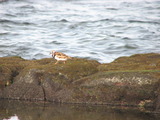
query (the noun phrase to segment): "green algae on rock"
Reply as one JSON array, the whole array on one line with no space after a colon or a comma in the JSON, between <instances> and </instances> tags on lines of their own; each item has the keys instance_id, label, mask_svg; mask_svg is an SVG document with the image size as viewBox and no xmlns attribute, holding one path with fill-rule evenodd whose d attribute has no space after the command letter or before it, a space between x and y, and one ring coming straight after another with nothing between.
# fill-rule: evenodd
<instances>
[{"instance_id":1,"label":"green algae on rock","mask_svg":"<svg viewBox=\"0 0 160 120\"><path fill-rule=\"evenodd\" d=\"M110 63L100 65L99 68L100 71L119 71L134 70L138 71L138 70L142 71L143 70L160 70L160 54L153 53L150 53L146 54L139 54L133 55L129 57L122 57L118 58L112 62Z\"/></svg>"},{"instance_id":2,"label":"green algae on rock","mask_svg":"<svg viewBox=\"0 0 160 120\"><path fill-rule=\"evenodd\" d=\"M96 61L83 59L79 59L75 58L73 60L69 61L65 64L59 64L55 65L53 59L48 58L50 59L32 60L26 60L25 63L21 61L16 61L19 62L19 67L23 66L23 70L21 67L21 72L18 73L16 77L14 77L14 81L12 85L7 86L3 91L2 94L3 98L19 99L32 100L38 100L59 101L66 101L67 97L64 98L64 96L71 96L68 94L70 94L72 90L70 88L72 81L73 81L80 78L93 74L98 71L97 66L100 64ZM10 63L11 58L8 58ZM14 62L12 65L14 66Z\"/></svg>"},{"instance_id":3,"label":"green algae on rock","mask_svg":"<svg viewBox=\"0 0 160 120\"><path fill-rule=\"evenodd\" d=\"M13 57L1 57L0 60L0 87L2 88L6 85L8 85L12 83L13 83L14 77L15 77L19 74L20 70L24 68L25 64L24 66L23 63L25 60L19 57L15 56Z\"/></svg>"},{"instance_id":4,"label":"green algae on rock","mask_svg":"<svg viewBox=\"0 0 160 120\"><path fill-rule=\"evenodd\" d=\"M72 60L68 60L66 64L54 64L55 60L51 58L47 58L38 60L25 60L19 57L4 57L0 58L0 98L18 99L25 100L38 100L59 102L72 103L79 103L102 104L118 105L141 106L139 107L145 106L146 103L148 107L153 107L158 111L160 110L159 95L160 86L158 86L160 79L160 54L151 53L147 54L141 54L133 55L129 57L121 57L110 63L105 64L101 64L94 60L89 60L78 58L73 58Z\"/></svg>"}]
</instances>

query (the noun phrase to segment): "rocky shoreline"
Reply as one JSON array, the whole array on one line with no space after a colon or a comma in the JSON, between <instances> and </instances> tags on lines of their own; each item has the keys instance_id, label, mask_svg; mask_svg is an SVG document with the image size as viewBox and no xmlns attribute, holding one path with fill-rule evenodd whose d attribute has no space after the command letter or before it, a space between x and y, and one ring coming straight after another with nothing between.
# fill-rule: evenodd
<instances>
[{"instance_id":1,"label":"rocky shoreline","mask_svg":"<svg viewBox=\"0 0 160 120\"><path fill-rule=\"evenodd\" d=\"M136 106L146 108L151 108L155 113L160 113L160 54L152 53L148 54L139 54L133 55L129 57L121 57L110 63L101 64L94 60L90 60L79 58L74 58L70 60L65 64L60 64L54 65L55 61L51 58L47 58L39 60L26 60L22 58L18 57L0 57L0 98L3 99L29 100L32 101L46 101L62 103L73 103L96 104L101 104L119 106Z\"/></svg>"}]
</instances>

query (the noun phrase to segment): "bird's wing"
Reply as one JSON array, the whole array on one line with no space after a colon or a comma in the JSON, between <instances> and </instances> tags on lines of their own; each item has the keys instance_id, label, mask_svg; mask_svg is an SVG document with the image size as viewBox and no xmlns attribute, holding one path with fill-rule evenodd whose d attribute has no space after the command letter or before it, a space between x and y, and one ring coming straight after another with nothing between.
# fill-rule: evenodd
<instances>
[{"instance_id":1,"label":"bird's wing","mask_svg":"<svg viewBox=\"0 0 160 120\"><path fill-rule=\"evenodd\" d=\"M55 55L60 58L71 58L65 54L60 52L56 52Z\"/></svg>"}]
</instances>

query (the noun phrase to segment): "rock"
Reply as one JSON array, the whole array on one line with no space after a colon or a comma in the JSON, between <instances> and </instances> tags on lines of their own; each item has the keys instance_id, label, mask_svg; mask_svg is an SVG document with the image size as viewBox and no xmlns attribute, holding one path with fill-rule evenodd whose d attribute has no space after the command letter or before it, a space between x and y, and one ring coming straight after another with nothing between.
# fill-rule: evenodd
<instances>
[{"instance_id":1,"label":"rock","mask_svg":"<svg viewBox=\"0 0 160 120\"><path fill-rule=\"evenodd\" d=\"M155 91L154 90L155 93L155 97L154 104L155 112L160 113L160 78L157 84L156 82Z\"/></svg>"},{"instance_id":2,"label":"rock","mask_svg":"<svg viewBox=\"0 0 160 120\"><path fill-rule=\"evenodd\" d=\"M63 88L60 84L53 81L51 80L53 79L57 76L53 74L50 74L44 71L45 70L29 69L24 76L19 75L17 79L15 80L14 84L10 85L10 86L3 90L2 94L3 98L19 99L30 100L39 100L56 101L60 101L61 99L66 100L69 95L67 95L71 92L64 87L63 85Z\"/></svg>"},{"instance_id":3,"label":"rock","mask_svg":"<svg viewBox=\"0 0 160 120\"><path fill-rule=\"evenodd\" d=\"M59 102L67 102L71 97L71 96L73 89L70 88L73 81L74 80L93 74L98 71L97 67L99 64L98 62L89 60L81 59L76 59L76 58L66 64L61 64L55 65L52 60L54 59L48 59L36 60L28 61L26 60L24 64L24 60L20 61L16 58L19 64L19 67L21 67L21 72L18 72L17 76L12 78L13 83L10 84L5 87L6 84L3 85L3 90L1 93L1 98L13 99L28 100L43 100ZM2 58L4 59L8 59L7 62L7 69L10 69L10 61L13 61L14 57L12 58L8 57L10 58ZM7 74L12 76L12 72L9 71ZM16 64L12 63L12 66L16 66L18 64L14 63ZM0 81L6 81L9 79L7 78L3 80ZM1 63L4 61L2 59ZM3 66L4 62L2 65Z\"/></svg>"},{"instance_id":4,"label":"rock","mask_svg":"<svg viewBox=\"0 0 160 120\"><path fill-rule=\"evenodd\" d=\"M25 62L25 60L19 57L15 57L17 56L13 57L6 57L0 58L0 87L1 89L10 84L13 83L14 79L14 77L15 77L19 74L20 70L24 68L25 64L27 64L27 62Z\"/></svg>"},{"instance_id":5,"label":"rock","mask_svg":"<svg viewBox=\"0 0 160 120\"><path fill-rule=\"evenodd\" d=\"M130 106L149 107L154 108L156 112L160 112L160 95L159 93L160 87L159 83L160 79L160 54L149 53L151 54L141 54L133 55L129 57L122 57L117 59L111 63L101 64L96 61L77 58L73 58L72 60L68 60L66 64L59 64L55 65L53 59L49 58L38 60L25 60L19 57L8 57L0 58L0 98L14 99L29 100L36 100L60 102L71 103L81 103L98 104L117 105Z\"/></svg>"},{"instance_id":6,"label":"rock","mask_svg":"<svg viewBox=\"0 0 160 120\"><path fill-rule=\"evenodd\" d=\"M82 101L82 98L84 102L90 102L108 104L127 105L136 105L143 100L154 100L154 97L153 90L158 80L156 78L152 78L150 73L146 73L128 72L117 72L115 73L101 72L79 80L74 83L78 85L80 84L79 88L79 92L76 97L78 101L80 98Z\"/></svg>"}]
</instances>

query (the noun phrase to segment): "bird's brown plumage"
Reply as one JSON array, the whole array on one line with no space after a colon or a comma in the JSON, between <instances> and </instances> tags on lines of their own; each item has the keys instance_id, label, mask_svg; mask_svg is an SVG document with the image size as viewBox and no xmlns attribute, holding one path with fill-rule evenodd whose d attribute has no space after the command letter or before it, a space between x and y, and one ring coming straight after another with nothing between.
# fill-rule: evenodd
<instances>
[{"instance_id":1,"label":"bird's brown plumage","mask_svg":"<svg viewBox=\"0 0 160 120\"><path fill-rule=\"evenodd\" d=\"M52 52L51 50L52 57L58 61L54 64L56 64L60 61L63 61L64 63L69 59L71 59L71 57L63 53L59 52L57 52L53 50Z\"/></svg>"}]
</instances>

